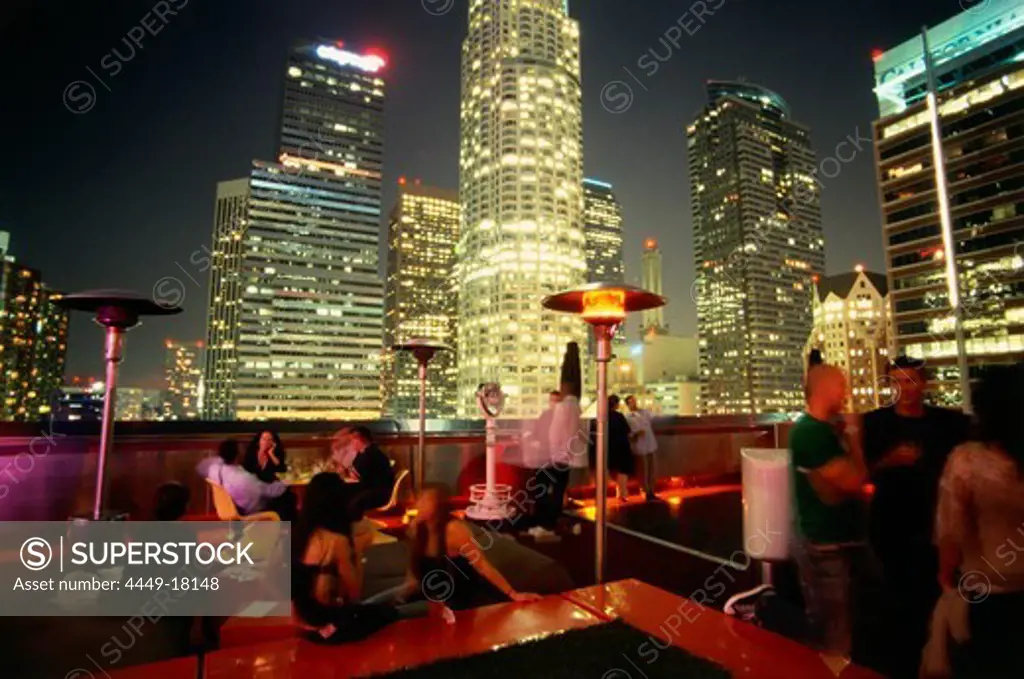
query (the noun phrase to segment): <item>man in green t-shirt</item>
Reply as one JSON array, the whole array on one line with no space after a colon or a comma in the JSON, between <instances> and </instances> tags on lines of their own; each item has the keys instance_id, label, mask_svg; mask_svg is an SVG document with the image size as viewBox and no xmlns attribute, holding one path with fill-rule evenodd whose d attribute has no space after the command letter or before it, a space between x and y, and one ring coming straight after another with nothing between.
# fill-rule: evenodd
<instances>
[{"instance_id":1,"label":"man in green t-shirt","mask_svg":"<svg viewBox=\"0 0 1024 679\"><path fill-rule=\"evenodd\" d=\"M789 438L796 516L796 538L794 547L811 630L822 650L848 659L851 654L855 596L852 589L858 582L865 558L863 488L867 475L859 446L847 444L846 437L854 433L848 425L844 432L836 425L847 401L847 383L843 372L834 366L822 365L811 368L807 378L807 410L794 425Z\"/></svg>"}]
</instances>

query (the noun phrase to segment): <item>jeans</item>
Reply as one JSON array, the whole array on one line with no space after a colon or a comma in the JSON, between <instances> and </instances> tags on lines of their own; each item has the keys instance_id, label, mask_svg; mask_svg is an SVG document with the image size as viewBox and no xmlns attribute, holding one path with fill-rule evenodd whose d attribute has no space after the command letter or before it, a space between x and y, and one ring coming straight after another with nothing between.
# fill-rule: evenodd
<instances>
[{"instance_id":1,"label":"jeans","mask_svg":"<svg viewBox=\"0 0 1024 679\"><path fill-rule=\"evenodd\" d=\"M848 658L853 655L854 632L861 622L860 607L861 599L860 595L867 567L868 552L865 545L837 545L813 543L797 537L792 548L798 566L809 625L810 643L821 651L835 654Z\"/></svg>"}]
</instances>

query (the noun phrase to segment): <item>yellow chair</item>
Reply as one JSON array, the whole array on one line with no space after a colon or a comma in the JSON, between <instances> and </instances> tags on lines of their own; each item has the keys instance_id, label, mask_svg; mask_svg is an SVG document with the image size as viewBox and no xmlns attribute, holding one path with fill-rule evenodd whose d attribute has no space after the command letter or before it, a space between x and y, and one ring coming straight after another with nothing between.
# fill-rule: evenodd
<instances>
[{"instance_id":1,"label":"yellow chair","mask_svg":"<svg viewBox=\"0 0 1024 679\"><path fill-rule=\"evenodd\" d=\"M265 511L243 516L239 513L236 505L226 489L210 480L206 479L211 490L215 510L220 520L229 521L253 522L260 521L280 521L279 515L272 511Z\"/></svg>"},{"instance_id":2,"label":"yellow chair","mask_svg":"<svg viewBox=\"0 0 1024 679\"><path fill-rule=\"evenodd\" d=\"M393 488L392 494L387 504L370 512L371 516L375 514L379 515L388 513L397 506L402 483L409 475L409 470L402 470L397 476ZM371 519L377 527L382 528L386 527L388 523L375 519ZM395 464L392 461L392 466Z\"/></svg>"}]
</instances>

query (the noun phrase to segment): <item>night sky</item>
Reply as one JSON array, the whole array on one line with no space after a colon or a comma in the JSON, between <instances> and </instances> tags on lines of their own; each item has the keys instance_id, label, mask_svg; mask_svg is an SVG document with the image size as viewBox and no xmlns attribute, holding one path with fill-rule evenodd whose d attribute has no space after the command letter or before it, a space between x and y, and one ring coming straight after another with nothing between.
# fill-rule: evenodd
<instances>
[{"instance_id":1,"label":"night sky","mask_svg":"<svg viewBox=\"0 0 1024 679\"><path fill-rule=\"evenodd\" d=\"M24 263L42 269L46 281L60 290L125 287L149 295L160 279L179 279L185 314L150 321L130 334L124 372L126 384L159 386L164 337L193 341L204 337L207 277L201 262L210 243L216 181L246 176L252 158L273 159L284 56L294 38L338 38L353 46L382 49L388 54L385 213L389 212L398 176L419 177L426 183L457 188L460 45L466 30L467 0L118 0L100 3L4 0L0 9L0 51L5 72L1 109L5 156L0 166L0 229L11 232L13 254ZM695 333L694 309L688 294L694 271L684 128L704 103L705 80L744 78L777 91L790 102L795 119L809 126L820 161L849 136L868 137L877 110L872 91L872 49L891 47L958 12L973 0L705 0L715 12L701 23L688 12L694 0L572 0L571 12L581 23L586 175L613 183L624 208L627 278L637 279L642 238L659 238L665 255L667 319L673 332ZM858 262L884 271L872 150L866 144L851 162L823 166L832 179L825 179L823 209L829 273L847 270ZM68 376L101 373L101 331L82 316L72 324ZM612 81L626 82L635 94L629 109L614 115L601 104L604 89L610 108L622 108L624 88ZM164 12L166 23L151 14L146 20L155 36L138 27L155 5ZM122 40L126 35L143 36L133 56ZM652 74L650 49L666 61Z\"/></svg>"}]
</instances>

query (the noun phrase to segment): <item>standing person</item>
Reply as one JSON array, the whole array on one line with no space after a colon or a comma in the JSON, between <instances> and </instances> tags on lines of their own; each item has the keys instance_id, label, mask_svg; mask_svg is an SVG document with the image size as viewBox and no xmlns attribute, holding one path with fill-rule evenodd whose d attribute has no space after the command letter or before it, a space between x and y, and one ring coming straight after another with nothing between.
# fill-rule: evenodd
<instances>
[{"instance_id":1,"label":"standing person","mask_svg":"<svg viewBox=\"0 0 1024 679\"><path fill-rule=\"evenodd\" d=\"M243 467L262 481L268 483L278 481L278 475L287 471L286 452L279 435L276 431L266 430L256 435L249 443L243 461Z\"/></svg>"},{"instance_id":2,"label":"standing person","mask_svg":"<svg viewBox=\"0 0 1024 679\"><path fill-rule=\"evenodd\" d=\"M538 539L554 537L558 519L562 514L565 495L569 484L571 471L575 468L586 467L586 460L574 454L574 446L578 446L581 432L582 415L579 401L572 383L564 382L561 386L558 402L553 411L547 439L547 448L548 462L538 473L541 482L546 484L538 508L537 525L528 531L534 537Z\"/></svg>"},{"instance_id":3,"label":"standing person","mask_svg":"<svg viewBox=\"0 0 1024 679\"><path fill-rule=\"evenodd\" d=\"M824 652L848 661L851 655L857 596L853 587L860 584L865 558L866 546L864 537L862 492L867 476L863 460L857 453L858 448L847 449L832 420L843 411L847 398L847 384L843 372L834 366L820 365L809 372L807 383L808 402L806 411L795 424L789 437L796 515L793 550L797 562L809 621L816 645Z\"/></svg>"},{"instance_id":4,"label":"standing person","mask_svg":"<svg viewBox=\"0 0 1024 679\"><path fill-rule=\"evenodd\" d=\"M655 492L656 480L656 464L654 455L657 450L657 440L653 430L651 413L645 409L639 408L636 397L630 394L625 401L630 414L627 418L631 429L630 437L632 445L632 451L641 464L640 482L645 492L645 499L649 502L658 499Z\"/></svg>"},{"instance_id":5,"label":"standing person","mask_svg":"<svg viewBox=\"0 0 1024 679\"><path fill-rule=\"evenodd\" d=\"M562 506L557 506L557 511L552 511L552 497L560 480L558 472L552 463L550 436L556 410L562 398L561 391L551 391L549 395L549 406L536 421L524 448L524 465L533 472L526 486L533 501L532 525L526 532L536 537L553 535L554 528ZM564 486L560 491L564 493Z\"/></svg>"},{"instance_id":6,"label":"standing person","mask_svg":"<svg viewBox=\"0 0 1024 679\"><path fill-rule=\"evenodd\" d=\"M619 410L620 398L613 394L608 399L607 465L609 472L613 474L616 482L616 497L622 502L628 502L628 478L634 474L635 466L630 440L630 425L626 418ZM590 456L596 468L596 431L597 423L596 419L591 421L590 432ZM605 492L606 489L598 489L598 492Z\"/></svg>"},{"instance_id":7,"label":"standing person","mask_svg":"<svg viewBox=\"0 0 1024 679\"><path fill-rule=\"evenodd\" d=\"M887 375L898 396L894 405L878 409L865 415L863 423L863 444L865 459L875 491L870 504L868 539L878 566L878 591L871 617L874 621L868 658L862 659L889 677L917 677L922 650L928 635L929 618L941 591L935 580L922 575L938 571L938 554L933 542L933 530L940 477L951 451L967 438L969 419L959 412L925 405L927 375L923 361L901 356L888 367Z\"/></svg>"},{"instance_id":8,"label":"standing person","mask_svg":"<svg viewBox=\"0 0 1024 679\"><path fill-rule=\"evenodd\" d=\"M322 643L341 643L364 638L399 619L399 612L389 605L360 603L363 580L363 555L352 535L352 525L356 519L352 502L342 502L338 498L351 497L350 490L336 473L321 473L311 478L292 541L293 571L292 594L294 615L309 640Z\"/></svg>"},{"instance_id":9,"label":"standing person","mask_svg":"<svg viewBox=\"0 0 1024 679\"><path fill-rule=\"evenodd\" d=\"M346 482L356 484L357 505L363 513L383 506L389 502L395 483L395 475L389 459L373 441L372 433L364 426L341 429L335 436L332 443L332 459L338 472Z\"/></svg>"},{"instance_id":10,"label":"standing person","mask_svg":"<svg viewBox=\"0 0 1024 679\"><path fill-rule=\"evenodd\" d=\"M220 445L217 457L208 457L199 462L196 469L200 475L225 489L232 499L240 514L246 515L264 511L276 511L285 522L294 517L295 499L287 485L281 482L267 483L261 481L237 463L239 448L237 441L229 438ZM290 499L285 496L291 495Z\"/></svg>"},{"instance_id":11,"label":"standing person","mask_svg":"<svg viewBox=\"0 0 1024 679\"><path fill-rule=\"evenodd\" d=\"M1024 365L990 367L982 376L973 394L978 438L953 450L941 477L935 531L939 554L938 580L945 593L941 601L949 607L949 629L965 631L966 641L951 651L953 677L1024 677L1024 655L1019 647L1024 634L1024 559L1021 555L1024 550ZM937 642L945 646L946 628L934 624L929 649Z\"/></svg>"}]
</instances>

